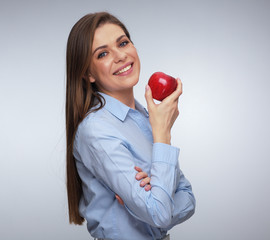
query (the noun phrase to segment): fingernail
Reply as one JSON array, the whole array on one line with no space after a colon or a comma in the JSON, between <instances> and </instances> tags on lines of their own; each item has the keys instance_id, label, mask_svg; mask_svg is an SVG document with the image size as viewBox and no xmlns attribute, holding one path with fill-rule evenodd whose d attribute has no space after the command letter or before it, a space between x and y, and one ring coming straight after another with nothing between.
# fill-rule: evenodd
<instances>
[{"instance_id":1,"label":"fingernail","mask_svg":"<svg viewBox=\"0 0 270 240\"><path fill-rule=\"evenodd\" d=\"M146 191L149 191L150 189L150 185L147 185L145 188Z\"/></svg>"},{"instance_id":2,"label":"fingernail","mask_svg":"<svg viewBox=\"0 0 270 240\"><path fill-rule=\"evenodd\" d=\"M140 186L144 186L145 185L144 181L141 181Z\"/></svg>"},{"instance_id":3,"label":"fingernail","mask_svg":"<svg viewBox=\"0 0 270 240\"><path fill-rule=\"evenodd\" d=\"M149 85L146 85L145 90L148 91L149 89Z\"/></svg>"}]
</instances>

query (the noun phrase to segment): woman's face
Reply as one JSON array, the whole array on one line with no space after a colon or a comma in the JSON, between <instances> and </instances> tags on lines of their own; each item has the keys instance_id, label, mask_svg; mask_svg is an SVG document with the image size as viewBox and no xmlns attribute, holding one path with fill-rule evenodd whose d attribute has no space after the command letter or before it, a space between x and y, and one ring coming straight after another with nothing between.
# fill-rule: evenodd
<instances>
[{"instance_id":1,"label":"woman's face","mask_svg":"<svg viewBox=\"0 0 270 240\"><path fill-rule=\"evenodd\" d=\"M134 46L125 34L121 27L117 25L109 23L107 23L97 28L95 32L92 48L92 59L90 69L90 82L95 82L99 90L113 97L118 98L122 94L130 92L137 83L139 79L140 67L140 61L135 47Z\"/></svg>"}]
</instances>

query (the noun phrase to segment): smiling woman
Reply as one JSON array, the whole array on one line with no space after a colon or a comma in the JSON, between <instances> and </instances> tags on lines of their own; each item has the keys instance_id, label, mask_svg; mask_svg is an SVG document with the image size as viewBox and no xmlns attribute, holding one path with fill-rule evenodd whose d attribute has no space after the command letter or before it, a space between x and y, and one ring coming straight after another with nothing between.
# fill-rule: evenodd
<instances>
[{"instance_id":1,"label":"smiling woman","mask_svg":"<svg viewBox=\"0 0 270 240\"><path fill-rule=\"evenodd\" d=\"M145 96L147 103L148 111L134 99L133 88L139 80L140 68L140 61L127 29L118 19L106 12L101 12L84 16L75 24L70 33L67 46L66 122L67 152L67 187L70 223L81 224L86 218L88 231L93 237L101 239L129 240L148 239L169 239L168 230L192 216L195 208L195 201L191 186L180 169L178 161L179 149L170 145L171 129L178 115L178 99L182 92L182 82L177 78L177 89L159 104L154 103L149 85L146 89Z\"/></svg>"},{"instance_id":2,"label":"smiling woman","mask_svg":"<svg viewBox=\"0 0 270 240\"><path fill-rule=\"evenodd\" d=\"M94 35L94 38L92 47L93 51L89 77L90 83L95 83L100 91L117 99L133 108L135 107L133 99L133 88L137 83L139 79L140 67L140 63L136 49L124 32L122 28L115 24L107 23L97 28Z\"/></svg>"}]
</instances>

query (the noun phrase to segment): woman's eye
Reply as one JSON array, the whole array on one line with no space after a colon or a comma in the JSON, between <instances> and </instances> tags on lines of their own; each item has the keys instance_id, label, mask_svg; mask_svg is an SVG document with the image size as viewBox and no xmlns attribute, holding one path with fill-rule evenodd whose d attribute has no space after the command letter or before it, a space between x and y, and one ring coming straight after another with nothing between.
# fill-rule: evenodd
<instances>
[{"instance_id":1,"label":"woman's eye","mask_svg":"<svg viewBox=\"0 0 270 240\"><path fill-rule=\"evenodd\" d=\"M98 59L106 56L108 54L105 52L101 52L103 53L98 54Z\"/></svg>"},{"instance_id":2,"label":"woman's eye","mask_svg":"<svg viewBox=\"0 0 270 240\"><path fill-rule=\"evenodd\" d=\"M120 43L120 47L124 47L125 46L130 42L126 40L127 41L124 41Z\"/></svg>"}]
</instances>

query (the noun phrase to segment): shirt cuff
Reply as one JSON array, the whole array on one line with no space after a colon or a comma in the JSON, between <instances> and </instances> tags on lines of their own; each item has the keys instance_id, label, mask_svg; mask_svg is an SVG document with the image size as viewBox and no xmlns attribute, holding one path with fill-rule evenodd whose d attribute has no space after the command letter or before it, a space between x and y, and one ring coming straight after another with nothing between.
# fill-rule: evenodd
<instances>
[{"instance_id":1,"label":"shirt cuff","mask_svg":"<svg viewBox=\"0 0 270 240\"><path fill-rule=\"evenodd\" d=\"M162 162L167 163L172 165L176 165L178 164L178 160L180 149L176 147L167 144L161 143L154 143L153 146L153 155L152 162Z\"/></svg>"}]
</instances>

